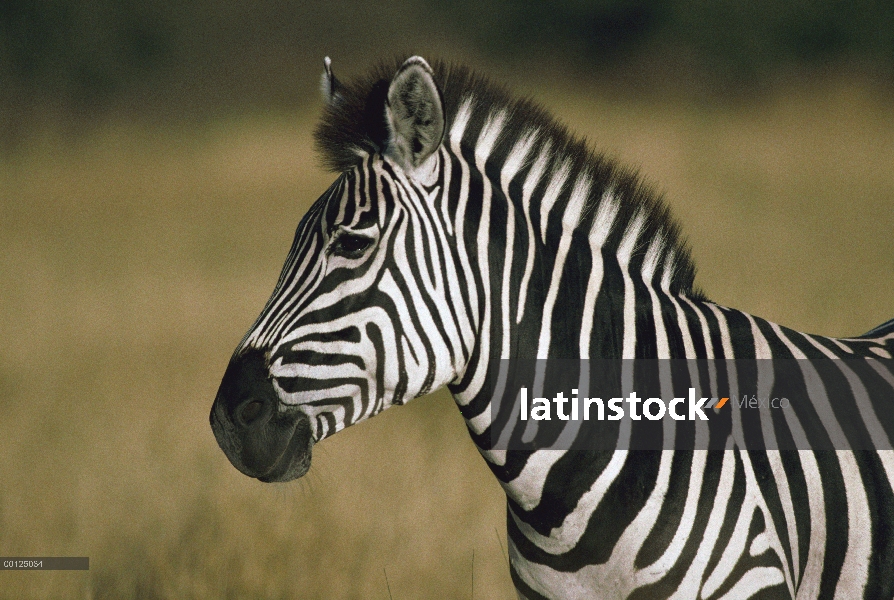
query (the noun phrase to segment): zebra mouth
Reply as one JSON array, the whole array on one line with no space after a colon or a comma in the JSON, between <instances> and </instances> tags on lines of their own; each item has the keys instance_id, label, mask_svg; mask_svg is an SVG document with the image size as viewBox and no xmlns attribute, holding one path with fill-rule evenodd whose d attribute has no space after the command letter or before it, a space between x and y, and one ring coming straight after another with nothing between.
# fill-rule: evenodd
<instances>
[{"instance_id":1,"label":"zebra mouth","mask_svg":"<svg viewBox=\"0 0 894 600\"><path fill-rule=\"evenodd\" d=\"M243 474L264 482L286 482L302 477L310 467L314 441L309 420L306 416L296 411L284 412L260 422L245 426L226 417L220 405L216 405L212 411L211 424L219 445L233 466Z\"/></svg>"},{"instance_id":2,"label":"zebra mouth","mask_svg":"<svg viewBox=\"0 0 894 600\"><path fill-rule=\"evenodd\" d=\"M255 477L260 481L267 483L290 481L302 477L309 469L311 462L313 439L308 427L301 427L302 424L307 424L306 420L300 418L296 425L295 431L282 453L265 474Z\"/></svg>"}]
</instances>

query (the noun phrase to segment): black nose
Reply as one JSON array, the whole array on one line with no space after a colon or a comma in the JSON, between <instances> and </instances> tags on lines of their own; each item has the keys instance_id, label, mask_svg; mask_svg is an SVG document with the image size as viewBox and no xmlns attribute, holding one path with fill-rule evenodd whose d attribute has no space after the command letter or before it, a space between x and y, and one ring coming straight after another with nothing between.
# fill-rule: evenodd
<instances>
[{"instance_id":1,"label":"black nose","mask_svg":"<svg viewBox=\"0 0 894 600\"><path fill-rule=\"evenodd\" d=\"M269 374L264 353L260 350L252 349L234 356L226 371L210 414L211 426L219 445L235 467L245 474L266 481L282 481L302 476L309 466L312 441L309 419L297 408L281 404Z\"/></svg>"},{"instance_id":2,"label":"black nose","mask_svg":"<svg viewBox=\"0 0 894 600\"><path fill-rule=\"evenodd\" d=\"M238 428L245 428L255 425L261 425L272 416L278 402L278 398L269 376L263 352L253 349L232 359L221 383L216 402L221 402L221 407L227 418Z\"/></svg>"}]
</instances>

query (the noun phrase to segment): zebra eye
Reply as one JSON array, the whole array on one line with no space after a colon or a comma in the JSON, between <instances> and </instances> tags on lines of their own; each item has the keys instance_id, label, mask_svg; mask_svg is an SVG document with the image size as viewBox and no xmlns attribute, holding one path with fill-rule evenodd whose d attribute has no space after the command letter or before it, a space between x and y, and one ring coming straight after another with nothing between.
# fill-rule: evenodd
<instances>
[{"instance_id":1,"label":"zebra eye","mask_svg":"<svg viewBox=\"0 0 894 600\"><path fill-rule=\"evenodd\" d=\"M335 240L331 248L333 254L347 258L358 258L373 244L373 239L365 236L349 233L342 233Z\"/></svg>"}]
</instances>

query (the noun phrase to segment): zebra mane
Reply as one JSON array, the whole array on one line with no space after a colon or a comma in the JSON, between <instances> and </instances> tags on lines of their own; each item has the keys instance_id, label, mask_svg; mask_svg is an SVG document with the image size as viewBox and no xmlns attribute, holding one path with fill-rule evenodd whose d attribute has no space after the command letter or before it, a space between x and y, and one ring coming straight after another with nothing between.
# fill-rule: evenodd
<instances>
[{"instance_id":1,"label":"zebra mane","mask_svg":"<svg viewBox=\"0 0 894 600\"><path fill-rule=\"evenodd\" d=\"M462 103L469 103L471 110L463 138L474 140L492 117L502 111L505 115L501 132L490 156L501 163L519 139L526 135L536 134L537 147L548 144L552 155L546 173L553 173L562 166L569 170L564 188L566 193L581 175L587 175L594 184L582 212L582 218L595 215L606 191L610 191L620 206L607 245L618 244L628 224L635 218L645 218L639 240L662 239L658 255L646 256L648 242L637 245L631 262L648 260L654 265L662 265L669 254L673 253L673 272L670 279L670 291L704 299L702 292L694 287L695 269L690 250L661 195L639 177L635 169L624 167L593 149L584 139L571 133L540 105L529 98L517 98L507 88L464 66L437 60L430 63L444 99L447 137ZM335 172L344 172L358 165L366 155L382 152L389 137L384 106L391 79L403 62L403 58L380 63L364 76L348 82L337 81L337 89L326 107L315 132L316 145L324 167Z\"/></svg>"}]
</instances>

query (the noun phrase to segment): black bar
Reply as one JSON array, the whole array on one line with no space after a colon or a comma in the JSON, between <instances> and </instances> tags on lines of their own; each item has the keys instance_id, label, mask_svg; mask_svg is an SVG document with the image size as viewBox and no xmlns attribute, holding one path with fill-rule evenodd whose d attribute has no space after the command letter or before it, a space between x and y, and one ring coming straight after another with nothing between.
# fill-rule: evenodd
<instances>
[{"instance_id":1,"label":"black bar","mask_svg":"<svg viewBox=\"0 0 894 600\"><path fill-rule=\"evenodd\" d=\"M89 570L89 557L0 557L0 570Z\"/></svg>"}]
</instances>

